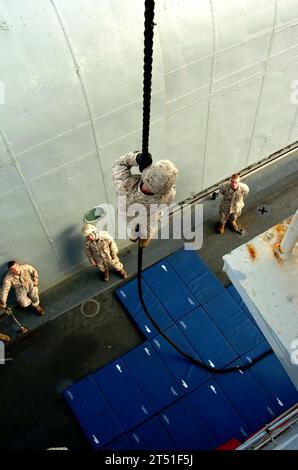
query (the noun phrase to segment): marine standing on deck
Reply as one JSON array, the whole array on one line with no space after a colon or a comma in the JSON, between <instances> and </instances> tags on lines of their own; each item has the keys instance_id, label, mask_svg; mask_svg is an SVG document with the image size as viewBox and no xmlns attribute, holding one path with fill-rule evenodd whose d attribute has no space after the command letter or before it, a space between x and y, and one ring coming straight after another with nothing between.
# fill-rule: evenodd
<instances>
[{"instance_id":1,"label":"marine standing on deck","mask_svg":"<svg viewBox=\"0 0 298 470\"><path fill-rule=\"evenodd\" d=\"M120 261L118 255L118 247L110 234L105 231L97 231L97 228L91 224L83 224L82 233L85 238L85 252L86 256L89 261L91 266L99 268L103 275L105 281L109 281L109 268L112 268L116 270L122 278L127 278L127 274L123 267L123 265Z\"/></svg>"},{"instance_id":2,"label":"marine standing on deck","mask_svg":"<svg viewBox=\"0 0 298 470\"><path fill-rule=\"evenodd\" d=\"M249 191L249 187L245 184L240 182L240 174L233 174L231 178L229 183L226 183L220 186L219 193L223 195L219 210L220 220L218 227L218 231L220 234L224 234L225 225L229 218L233 230L238 233L242 233L243 229L239 227L236 221L241 214L241 212L244 206L244 199L247 195Z\"/></svg>"},{"instance_id":3,"label":"marine standing on deck","mask_svg":"<svg viewBox=\"0 0 298 470\"><path fill-rule=\"evenodd\" d=\"M119 207L120 214L129 222L136 216L127 214L127 210L134 204L141 204L146 210L146 216L140 217L141 223L131 227L130 237L131 241L136 241L140 238L140 246L143 248L148 245L153 235L161 215L161 211L157 206L162 204L169 205L172 201L176 193L175 183L178 170L170 160L162 160L152 163L152 159L150 153L146 158L140 151L133 151L121 157L114 162L112 170L112 174L117 196L126 196L126 207ZM141 174L132 174L131 169L138 166Z\"/></svg>"},{"instance_id":4,"label":"marine standing on deck","mask_svg":"<svg viewBox=\"0 0 298 470\"><path fill-rule=\"evenodd\" d=\"M21 307L25 308L31 305L39 316L44 316L44 310L40 305L38 290L38 272L34 267L28 264L20 264L15 261L11 261L7 264L9 271L5 276L3 281L2 290L0 297L0 308L6 308L7 297L12 286L15 290L16 296L18 302Z\"/></svg>"}]
</instances>

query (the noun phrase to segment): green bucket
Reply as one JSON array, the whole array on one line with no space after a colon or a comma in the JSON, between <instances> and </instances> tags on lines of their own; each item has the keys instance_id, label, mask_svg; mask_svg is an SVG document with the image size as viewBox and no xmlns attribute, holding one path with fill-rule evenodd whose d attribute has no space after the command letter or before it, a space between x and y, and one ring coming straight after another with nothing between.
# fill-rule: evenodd
<instances>
[{"instance_id":1,"label":"green bucket","mask_svg":"<svg viewBox=\"0 0 298 470\"><path fill-rule=\"evenodd\" d=\"M96 206L98 207L95 207L86 212L83 217L83 220L85 223L94 224L104 216L107 214L101 206Z\"/></svg>"}]
</instances>

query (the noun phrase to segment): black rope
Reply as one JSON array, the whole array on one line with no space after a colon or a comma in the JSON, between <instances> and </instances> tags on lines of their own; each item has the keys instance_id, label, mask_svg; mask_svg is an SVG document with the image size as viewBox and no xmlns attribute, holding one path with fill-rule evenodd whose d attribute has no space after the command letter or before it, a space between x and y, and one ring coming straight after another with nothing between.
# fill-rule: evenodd
<instances>
[{"instance_id":1,"label":"black rope","mask_svg":"<svg viewBox=\"0 0 298 470\"><path fill-rule=\"evenodd\" d=\"M144 65L143 88L143 122L142 145L142 152L144 156L148 156L149 150L150 118L151 98L152 74L153 50L154 22L154 14L155 0L145 0L145 12L144 35ZM138 270L137 274L138 284L138 292L140 301L145 313L155 328L164 339L179 353L195 365L205 370L222 374L230 372L249 369L251 367L257 362L272 353L271 350L264 353L251 362L245 365L232 367L224 369L215 368L206 364L182 350L162 331L150 314L144 302L142 288L142 271L143 249L138 245Z\"/></svg>"},{"instance_id":2,"label":"black rope","mask_svg":"<svg viewBox=\"0 0 298 470\"><path fill-rule=\"evenodd\" d=\"M147 158L149 151L150 118L151 102L152 71L153 53L154 19L154 14L155 0L145 0L145 11L144 34L144 59L143 92L143 121L142 144L142 154Z\"/></svg>"}]
</instances>

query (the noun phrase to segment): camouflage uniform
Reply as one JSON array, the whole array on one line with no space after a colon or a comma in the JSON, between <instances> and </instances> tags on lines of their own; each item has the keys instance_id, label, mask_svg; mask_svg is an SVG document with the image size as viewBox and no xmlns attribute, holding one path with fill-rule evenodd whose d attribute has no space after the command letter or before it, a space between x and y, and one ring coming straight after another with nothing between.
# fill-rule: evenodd
<instances>
[{"instance_id":1,"label":"camouflage uniform","mask_svg":"<svg viewBox=\"0 0 298 470\"><path fill-rule=\"evenodd\" d=\"M220 186L219 191L223 196L220 206L219 210L220 218L220 223L225 224L230 215L232 221L236 221L238 217L239 217L244 206L244 197L249 193L249 187L243 183L239 183L238 189L234 190L230 187L230 183L227 183Z\"/></svg>"},{"instance_id":2,"label":"camouflage uniform","mask_svg":"<svg viewBox=\"0 0 298 470\"><path fill-rule=\"evenodd\" d=\"M123 265L120 261L117 255L118 253L118 248L115 242L112 237L108 233L104 231L97 232L97 239L93 241L86 238L85 241L85 253L91 265L93 260L101 271L103 272L110 267L114 268L117 272L123 269Z\"/></svg>"},{"instance_id":3,"label":"camouflage uniform","mask_svg":"<svg viewBox=\"0 0 298 470\"><path fill-rule=\"evenodd\" d=\"M4 334L0 333L0 341L7 342L10 340L10 337Z\"/></svg>"},{"instance_id":4,"label":"camouflage uniform","mask_svg":"<svg viewBox=\"0 0 298 470\"><path fill-rule=\"evenodd\" d=\"M136 215L127 215L127 209L134 204L142 204L147 211L145 216L140 215L139 231L134 227L131 228L131 232L130 239L135 240L139 237L143 239L152 237L158 221L161 216L161 212L157 206L163 204L168 206L172 201L176 193L176 187L171 182L177 173L176 169L169 173L166 179L165 184L161 186L159 190L153 190L154 194L151 195L145 194L141 191L141 185L144 181L149 188L153 186L147 167L141 174L131 174L131 168L138 165L136 158L139 152L131 152L116 160L113 165L112 174L116 190L117 196L126 196L126 205L118 204L120 216L127 220L128 223L136 217Z\"/></svg>"},{"instance_id":5,"label":"camouflage uniform","mask_svg":"<svg viewBox=\"0 0 298 470\"><path fill-rule=\"evenodd\" d=\"M33 307L38 307L40 302L39 299L37 283L38 285L38 274L36 269L32 266L28 264L22 264L24 265L19 265L21 270L20 275L13 274L10 270L5 276L3 282L2 290L0 299L0 303L6 305L8 295L12 286L15 290L17 299L21 307L28 307L31 303Z\"/></svg>"}]
</instances>

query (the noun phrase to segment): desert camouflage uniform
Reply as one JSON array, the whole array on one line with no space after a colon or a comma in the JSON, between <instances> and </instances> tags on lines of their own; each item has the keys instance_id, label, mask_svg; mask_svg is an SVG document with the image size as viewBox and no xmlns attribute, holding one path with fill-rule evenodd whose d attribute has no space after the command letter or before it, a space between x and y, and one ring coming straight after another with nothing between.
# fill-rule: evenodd
<instances>
[{"instance_id":1,"label":"desert camouflage uniform","mask_svg":"<svg viewBox=\"0 0 298 470\"><path fill-rule=\"evenodd\" d=\"M131 168L138 165L136 161L136 157L139 152L131 152L116 160L113 165L112 174L116 190L118 196L126 196L126 204L117 203L120 215L128 223L136 217L136 214L131 216L127 214L127 210L134 204L142 204L146 210L146 215L140 217L139 231L132 225L131 230L130 239L135 240L139 237L143 239L152 237L158 221L161 217L161 210L156 206L163 205L168 206L172 201L176 193L176 187L172 186L165 194L157 193L150 195L144 194L141 190L142 175L138 174L131 174Z\"/></svg>"},{"instance_id":2,"label":"desert camouflage uniform","mask_svg":"<svg viewBox=\"0 0 298 470\"><path fill-rule=\"evenodd\" d=\"M7 342L5 341L9 340L9 337L7 335L0 333L0 341Z\"/></svg>"},{"instance_id":3,"label":"desert camouflage uniform","mask_svg":"<svg viewBox=\"0 0 298 470\"><path fill-rule=\"evenodd\" d=\"M120 261L117 255L118 253L118 248L115 242L112 237L108 233L104 231L100 231L97 235L99 237L95 240L90 240L86 237L85 244L85 253L91 265L92 265L92 260L96 263L99 269L103 272L110 267L114 268L115 270L119 271L123 269L123 265Z\"/></svg>"},{"instance_id":4,"label":"desert camouflage uniform","mask_svg":"<svg viewBox=\"0 0 298 470\"><path fill-rule=\"evenodd\" d=\"M249 193L249 187L243 183L239 183L238 190L233 190L230 185L230 183L227 183L220 186L219 191L223 196L220 206L219 210L220 218L220 223L225 224L230 215L232 221L236 221L241 214L241 212L244 206L244 197Z\"/></svg>"},{"instance_id":5,"label":"desert camouflage uniform","mask_svg":"<svg viewBox=\"0 0 298 470\"><path fill-rule=\"evenodd\" d=\"M21 307L28 307L31 303L33 307L39 306L38 283L38 274L36 269L32 266L28 264L19 265L21 271L20 275L13 274L10 270L5 276L3 282L2 290L0 298L0 302L6 306L7 297L12 286L15 290L17 299Z\"/></svg>"}]
</instances>

